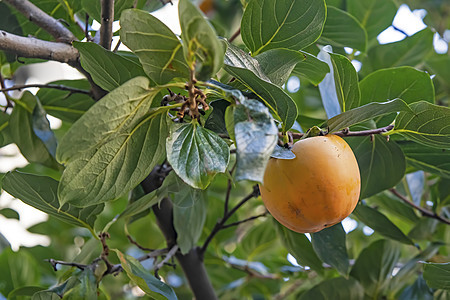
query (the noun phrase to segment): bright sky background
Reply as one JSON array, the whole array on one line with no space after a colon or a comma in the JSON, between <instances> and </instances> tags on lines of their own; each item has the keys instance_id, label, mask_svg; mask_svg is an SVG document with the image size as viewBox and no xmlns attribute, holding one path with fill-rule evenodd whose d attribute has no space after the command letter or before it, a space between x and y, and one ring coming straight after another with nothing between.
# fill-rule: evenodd
<instances>
[{"instance_id":1,"label":"bright sky background","mask_svg":"<svg viewBox=\"0 0 450 300\"><path fill-rule=\"evenodd\" d=\"M8 239L12 246L13 250L18 250L19 246L31 246L39 244L44 245L48 245L50 241L48 237L29 233L26 229L33 225L46 220L47 215L25 204L19 200L16 200L6 193L2 193L0 200L0 208L9 207L14 209L20 213L20 221L11 219L7 219L0 215L0 232ZM421 21L427 12L424 10L415 10L412 13L407 5L401 5L395 18L393 24L398 28L410 35L422 30L427 26ZM15 145L9 145L0 149L0 172L5 172L16 168L25 166L27 162L19 152ZM177 34L181 33L180 27L178 21L178 15L177 8L178 0L174 0L174 5L168 5L152 14L164 22L173 31ZM401 40L407 36L396 30L391 26L378 36L379 43L388 43ZM59 74L60 78L48 78L47 81L43 82L36 78L30 78L26 83L43 83L63 78L72 79L79 76L73 69L59 63L61 70ZM434 41L434 46L437 53L447 53L448 44L436 34ZM355 229L357 224L354 220L347 218L343 223L344 229L349 232ZM294 90L299 88L299 84L295 80L290 82L287 86L289 90ZM61 125L59 120L49 116L51 126L56 128ZM363 232L368 235L372 234L373 230L366 226ZM450 40L450 29L446 33L446 38ZM0 102L4 102L4 98L0 96ZM115 29L118 29L118 25L115 21ZM355 61L355 68L359 64ZM294 262L290 256L289 261Z\"/></svg>"}]
</instances>

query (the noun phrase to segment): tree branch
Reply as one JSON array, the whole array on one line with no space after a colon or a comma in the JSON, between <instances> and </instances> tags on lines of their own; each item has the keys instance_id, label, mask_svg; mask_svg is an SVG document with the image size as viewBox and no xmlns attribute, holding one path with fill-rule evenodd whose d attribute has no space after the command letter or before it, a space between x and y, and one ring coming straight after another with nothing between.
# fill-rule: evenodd
<instances>
[{"instance_id":1,"label":"tree branch","mask_svg":"<svg viewBox=\"0 0 450 300\"><path fill-rule=\"evenodd\" d=\"M113 36L112 27L114 19L114 0L101 0L101 19L100 36L100 40L99 44L103 47L109 51L111 47L112 37Z\"/></svg>"},{"instance_id":2,"label":"tree branch","mask_svg":"<svg viewBox=\"0 0 450 300\"><path fill-rule=\"evenodd\" d=\"M218 220L210 234L208 236L200 250L200 252L203 256L209 244L217 233L224 228L226 221L244 204L249 200L259 195L259 190L258 185L255 185L252 192L241 200L240 202L227 213L225 213L222 219Z\"/></svg>"},{"instance_id":3,"label":"tree branch","mask_svg":"<svg viewBox=\"0 0 450 300\"><path fill-rule=\"evenodd\" d=\"M223 225L221 229L226 229L230 227L237 226L243 223L251 221L259 218L262 217L266 216L268 213L268 211L265 211L264 213L254 216L248 218L235 222L229 224Z\"/></svg>"},{"instance_id":4,"label":"tree branch","mask_svg":"<svg viewBox=\"0 0 450 300\"><path fill-rule=\"evenodd\" d=\"M49 15L36 6L28 0L4 0L9 4L15 8L29 20L37 25L42 28L54 37L57 41L71 44L70 43L77 39L70 30L63 26L60 22Z\"/></svg>"},{"instance_id":5,"label":"tree branch","mask_svg":"<svg viewBox=\"0 0 450 300\"><path fill-rule=\"evenodd\" d=\"M217 297L213 288L202 259L202 256L198 248L193 248L186 254L181 254L181 252L177 252L175 256L183 270L192 291L196 299L208 299L215 300ZM160 205L155 205L153 208L158 224L166 239L166 242L169 248L172 248L176 243L177 234L173 225L173 207L171 202L167 197L161 201ZM145 192L149 193L160 187L165 177L168 173L164 173L164 170L161 171L158 165L141 184Z\"/></svg>"},{"instance_id":6,"label":"tree branch","mask_svg":"<svg viewBox=\"0 0 450 300\"><path fill-rule=\"evenodd\" d=\"M25 85L18 85L8 88L4 88L0 89L0 92L5 92L15 90L20 90L28 88L48 88L61 90L66 91L68 91L72 93L79 93L89 95L91 95L91 92L87 90L80 89L62 85L52 84L27 84Z\"/></svg>"},{"instance_id":7,"label":"tree branch","mask_svg":"<svg viewBox=\"0 0 450 300\"><path fill-rule=\"evenodd\" d=\"M380 134L385 133L393 129L395 125L390 125L380 128L373 129L361 131L351 131L347 128L343 130L336 132L331 133L333 134L342 137L366 136L370 136L376 134ZM305 133L301 133L289 132L293 139L299 139L303 137Z\"/></svg>"},{"instance_id":8,"label":"tree branch","mask_svg":"<svg viewBox=\"0 0 450 300\"><path fill-rule=\"evenodd\" d=\"M154 271L155 269L155 276L159 278L158 274L158 270L162 268L176 253L178 251L179 247L178 245L174 245L167 254L165 258L155 266Z\"/></svg>"},{"instance_id":9,"label":"tree branch","mask_svg":"<svg viewBox=\"0 0 450 300\"><path fill-rule=\"evenodd\" d=\"M33 58L37 58L56 61L66 63L74 67L80 64L78 62L79 55L78 50L71 46L63 43L46 41L30 37L24 37L12 34L4 31L0 31L0 50L11 52L19 57Z\"/></svg>"},{"instance_id":10,"label":"tree branch","mask_svg":"<svg viewBox=\"0 0 450 300\"><path fill-rule=\"evenodd\" d=\"M396 196L405 203L409 205L419 211L420 211L422 215L426 217L433 218L445 224L450 225L450 220L447 219L437 214L422 207L417 205L400 193L394 188L389 189L389 191Z\"/></svg>"},{"instance_id":11,"label":"tree branch","mask_svg":"<svg viewBox=\"0 0 450 300\"><path fill-rule=\"evenodd\" d=\"M57 272L57 265L63 265L75 267L79 268L80 270L84 270L88 265L76 263L74 262L68 262L52 259L46 259L52 266L55 272L56 270Z\"/></svg>"}]
</instances>

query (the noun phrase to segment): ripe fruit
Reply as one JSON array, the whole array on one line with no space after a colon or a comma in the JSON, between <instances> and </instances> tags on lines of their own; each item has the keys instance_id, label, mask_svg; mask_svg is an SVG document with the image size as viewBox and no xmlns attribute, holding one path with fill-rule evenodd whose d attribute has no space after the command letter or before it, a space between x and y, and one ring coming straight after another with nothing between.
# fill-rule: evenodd
<instances>
[{"instance_id":1,"label":"ripe fruit","mask_svg":"<svg viewBox=\"0 0 450 300\"><path fill-rule=\"evenodd\" d=\"M308 138L296 142L291 150L296 155L295 159L289 160L270 158L264 176L264 183L260 187L261 196L267 209L281 224L294 231L302 233L316 232L340 222L353 211L358 201L360 193L360 173L356 159L349 145L341 138L335 135L327 135Z\"/></svg>"}]
</instances>

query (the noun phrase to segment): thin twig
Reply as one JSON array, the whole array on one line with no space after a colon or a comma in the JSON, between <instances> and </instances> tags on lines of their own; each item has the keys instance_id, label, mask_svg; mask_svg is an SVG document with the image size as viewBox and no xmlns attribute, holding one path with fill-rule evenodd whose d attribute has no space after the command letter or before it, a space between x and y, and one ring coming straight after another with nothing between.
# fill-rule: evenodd
<instances>
[{"instance_id":1,"label":"thin twig","mask_svg":"<svg viewBox=\"0 0 450 300\"><path fill-rule=\"evenodd\" d=\"M5 92L15 90L20 90L28 88L48 88L61 90L66 91L68 91L72 93L79 93L89 95L91 95L91 92L87 90L80 89L66 86L62 85L52 84L28 84L24 85L18 85L8 88L4 88L0 89L0 92Z\"/></svg>"},{"instance_id":2,"label":"thin twig","mask_svg":"<svg viewBox=\"0 0 450 300\"><path fill-rule=\"evenodd\" d=\"M127 237L130 242L131 243L138 247L140 250L147 251L153 251L156 249L153 249L147 248L141 245L136 241L129 235L127 235Z\"/></svg>"},{"instance_id":3,"label":"thin twig","mask_svg":"<svg viewBox=\"0 0 450 300\"><path fill-rule=\"evenodd\" d=\"M114 18L114 0L101 0L101 19L100 36L100 40L99 44L106 49L110 50L112 39L113 34L112 29Z\"/></svg>"},{"instance_id":4,"label":"thin twig","mask_svg":"<svg viewBox=\"0 0 450 300\"><path fill-rule=\"evenodd\" d=\"M84 270L88 265L76 263L74 262L67 262L59 260L51 259L47 259L44 261L48 261L52 266L55 272L57 271L57 265L63 265L75 267L79 268L80 270Z\"/></svg>"},{"instance_id":5,"label":"thin twig","mask_svg":"<svg viewBox=\"0 0 450 300\"><path fill-rule=\"evenodd\" d=\"M295 281L294 282L286 291L278 293L278 294L274 296L273 300L281 300L285 299L291 294L295 292L304 282L304 280L303 279L299 279Z\"/></svg>"},{"instance_id":6,"label":"thin twig","mask_svg":"<svg viewBox=\"0 0 450 300\"><path fill-rule=\"evenodd\" d=\"M141 262L151 258L154 258L165 254L168 253L169 249L167 248L163 248L165 249L157 249L138 258L136 259Z\"/></svg>"},{"instance_id":7,"label":"thin twig","mask_svg":"<svg viewBox=\"0 0 450 300\"><path fill-rule=\"evenodd\" d=\"M178 245L174 245L167 254L165 258L160 262L156 265L155 270L156 271L160 269L175 255L179 248L179 246Z\"/></svg>"},{"instance_id":8,"label":"thin twig","mask_svg":"<svg viewBox=\"0 0 450 300\"><path fill-rule=\"evenodd\" d=\"M10 97L6 91L4 91L5 87L6 87L4 79L0 71L0 91L4 93L5 98L7 102L6 107L5 105L4 111L6 112L9 107L13 107Z\"/></svg>"},{"instance_id":9,"label":"thin twig","mask_svg":"<svg viewBox=\"0 0 450 300\"><path fill-rule=\"evenodd\" d=\"M380 134L385 133L393 129L395 125L389 125L384 127L380 128L373 129L361 131L351 131L347 128L340 131L334 132L332 134L342 137L366 136L371 136L375 134ZM292 137L294 139L299 139L303 137L305 133L288 132Z\"/></svg>"},{"instance_id":10,"label":"thin twig","mask_svg":"<svg viewBox=\"0 0 450 300\"><path fill-rule=\"evenodd\" d=\"M228 41L229 41L229 43L233 42L240 34L241 33L241 29L239 26L239 29L230 37Z\"/></svg>"},{"instance_id":11,"label":"thin twig","mask_svg":"<svg viewBox=\"0 0 450 300\"><path fill-rule=\"evenodd\" d=\"M114 47L113 51L115 54L118 50L121 44L121 40L119 39L115 46L115 49Z\"/></svg>"},{"instance_id":12,"label":"thin twig","mask_svg":"<svg viewBox=\"0 0 450 300\"><path fill-rule=\"evenodd\" d=\"M258 196L259 194L259 190L258 185L255 185L252 192L241 200L238 204L231 209L224 217L217 222L211 232L208 236L203 245L199 250L201 254L204 254L209 244L217 233L221 230L223 229L223 227L228 219L244 204L251 199Z\"/></svg>"},{"instance_id":13,"label":"thin twig","mask_svg":"<svg viewBox=\"0 0 450 300\"><path fill-rule=\"evenodd\" d=\"M77 39L70 30L69 30L59 21L50 16L28 0L4 0L9 4L15 8L29 20L37 25L42 28L53 36L57 41L67 43L69 44L73 41Z\"/></svg>"},{"instance_id":14,"label":"thin twig","mask_svg":"<svg viewBox=\"0 0 450 300\"><path fill-rule=\"evenodd\" d=\"M270 274L272 273L264 274L251 269L248 265L240 266L241 265L232 264L228 262L227 262L230 266L231 267L234 269L242 271L248 274L248 276L261 279L280 279L280 276L276 274Z\"/></svg>"},{"instance_id":15,"label":"thin twig","mask_svg":"<svg viewBox=\"0 0 450 300\"><path fill-rule=\"evenodd\" d=\"M394 188L389 189L389 191L396 196L401 200L407 204L421 212L422 215L426 217L433 218L439 221L448 225L450 225L450 220L447 219L433 212L415 204L406 197L400 193Z\"/></svg>"},{"instance_id":16,"label":"thin twig","mask_svg":"<svg viewBox=\"0 0 450 300\"><path fill-rule=\"evenodd\" d=\"M259 218L262 217L266 216L268 213L268 211L265 211L264 213L254 216L248 218L235 222L229 224L223 225L221 229L225 229L230 227L237 226L243 223L251 221Z\"/></svg>"}]
</instances>

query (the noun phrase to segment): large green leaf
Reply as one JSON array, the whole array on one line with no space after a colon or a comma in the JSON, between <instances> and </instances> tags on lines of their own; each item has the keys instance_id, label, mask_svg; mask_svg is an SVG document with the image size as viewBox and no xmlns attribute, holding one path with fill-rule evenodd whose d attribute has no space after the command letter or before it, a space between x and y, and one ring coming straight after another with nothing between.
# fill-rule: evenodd
<instances>
[{"instance_id":1,"label":"large green leaf","mask_svg":"<svg viewBox=\"0 0 450 300\"><path fill-rule=\"evenodd\" d=\"M305 55L305 59L297 64L293 70L293 74L297 75L311 82L312 84L317 85L322 81L326 74L330 72L329 66L324 62L318 59L314 56L306 52L301 51L302 54Z\"/></svg>"},{"instance_id":2,"label":"large green leaf","mask_svg":"<svg viewBox=\"0 0 450 300\"><path fill-rule=\"evenodd\" d=\"M366 294L369 295L375 299L379 296L381 291L387 286L392 275L392 272L400 256L400 247L396 244L388 240L378 240L371 244L360 253L351 271L350 275L358 280L364 288Z\"/></svg>"},{"instance_id":3,"label":"large green leaf","mask_svg":"<svg viewBox=\"0 0 450 300\"><path fill-rule=\"evenodd\" d=\"M305 234L298 233L290 230L274 220L277 225L278 234L281 240L286 248L296 259L299 264L303 266L308 266L312 269L320 273L322 273L324 269L321 261L314 250L311 243L305 235Z\"/></svg>"},{"instance_id":4,"label":"large green leaf","mask_svg":"<svg viewBox=\"0 0 450 300\"><path fill-rule=\"evenodd\" d=\"M360 102L360 91L358 81L358 76L355 69L350 61L344 56L337 54L330 53L331 62L332 62L336 92L342 111L344 112L350 109L358 107Z\"/></svg>"},{"instance_id":5,"label":"large green leaf","mask_svg":"<svg viewBox=\"0 0 450 300\"><path fill-rule=\"evenodd\" d=\"M245 254L246 261L260 261L265 258L270 251L274 249L274 244L277 240L277 233L274 227L273 220L267 219L262 222L256 225L252 226L240 240L240 246Z\"/></svg>"},{"instance_id":6,"label":"large green leaf","mask_svg":"<svg viewBox=\"0 0 450 300\"><path fill-rule=\"evenodd\" d=\"M395 121L395 127L392 133L399 133L407 138L430 147L450 149L450 108L435 105L424 101L421 101L410 105L412 112L401 112L397 117Z\"/></svg>"},{"instance_id":7,"label":"large green leaf","mask_svg":"<svg viewBox=\"0 0 450 300\"><path fill-rule=\"evenodd\" d=\"M100 100L73 125L62 139L57 149L57 159L67 165L62 177L58 190L59 199L61 204L69 202L77 206L84 206L96 204L115 199L132 189L148 175L155 165L163 159L165 152L164 142L168 132L165 111L160 109L149 110L154 98L161 88L153 89L148 88L149 80L140 76L129 81Z\"/></svg>"},{"instance_id":8,"label":"large green leaf","mask_svg":"<svg viewBox=\"0 0 450 300\"><path fill-rule=\"evenodd\" d=\"M118 250L115 250L123 268L130 279L137 285L148 295L157 300L176 300L177 298L176 294L170 286L159 280L145 269L144 268L139 261L132 257L122 253Z\"/></svg>"},{"instance_id":9,"label":"large green leaf","mask_svg":"<svg viewBox=\"0 0 450 300\"><path fill-rule=\"evenodd\" d=\"M450 153L448 149L442 149L429 147L424 145L413 142L407 141L399 141L397 143L405 154L406 160L408 164L418 169L433 173L443 177L450 178Z\"/></svg>"},{"instance_id":10,"label":"large green leaf","mask_svg":"<svg viewBox=\"0 0 450 300\"><path fill-rule=\"evenodd\" d=\"M437 77L439 79L445 84L447 85L450 81L450 58L448 55L444 54L438 55L437 54L430 57L430 58L426 60L426 64L432 71Z\"/></svg>"},{"instance_id":11,"label":"large green leaf","mask_svg":"<svg viewBox=\"0 0 450 300\"><path fill-rule=\"evenodd\" d=\"M76 226L88 228L95 236L93 228L98 214L102 212L104 205L102 204L88 206L82 209L66 204L61 207L56 196L58 187L58 182L50 177L40 176L22 173L16 171L6 174L3 180L3 189L13 196L23 201L23 202L36 208L63 221Z\"/></svg>"},{"instance_id":12,"label":"large green leaf","mask_svg":"<svg viewBox=\"0 0 450 300\"><path fill-rule=\"evenodd\" d=\"M182 47L180 41L170 29L155 17L143 11L135 9L123 11L120 22L121 28L120 33L121 41L137 55L147 75L158 84L164 84L175 78L183 78L185 79L189 77L189 70L182 52Z\"/></svg>"},{"instance_id":13,"label":"large green leaf","mask_svg":"<svg viewBox=\"0 0 450 300\"><path fill-rule=\"evenodd\" d=\"M418 277L414 284L406 287L401 294L399 298L399 300L409 300L413 299L430 300L437 299L433 297L433 293L431 289L427 285L421 273Z\"/></svg>"},{"instance_id":14,"label":"large green leaf","mask_svg":"<svg viewBox=\"0 0 450 300\"><path fill-rule=\"evenodd\" d=\"M319 37L322 31L326 16L325 1L321 0L250 0L246 8L241 23L241 27L242 39L253 55L272 49L279 48L286 48L294 50L299 50L315 42Z\"/></svg>"},{"instance_id":15,"label":"large green leaf","mask_svg":"<svg viewBox=\"0 0 450 300\"><path fill-rule=\"evenodd\" d=\"M90 299L95 300L98 298L97 285L97 280L95 275L93 271L89 268L85 268L81 273L75 275L77 282L74 287L65 291L64 295L64 299L71 300L86 299Z\"/></svg>"},{"instance_id":16,"label":"large green leaf","mask_svg":"<svg viewBox=\"0 0 450 300\"><path fill-rule=\"evenodd\" d=\"M371 196L388 188L395 186L404 176L406 167L405 159L404 155L399 146L392 142L387 142L385 137L379 135L375 135L372 141L370 137L355 137L346 139L355 154L360 169L361 179L361 199Z\"/></svg>"},{"instance_id":17,"label":"large green leaf","mask_svg":"<svg viewBox=\"0 0 450 300\"><path fill-rule=\"evenodd\" d=\"M428 28L423 30L398 42L391 43L375 46L369 50L367 60L364 60L364 64L363 71L367 69L364 67L368 66L367 70L376 70L386 68L404 66L415 66L423 61L429 52L433 50L433 37L434 33Z\"/></svg>"},{"instance_id":18,"label":"large green leaf","mask_svg":"<svg viewBox=\"0 0 450 300\"><path fill-rule=\"evenodd\" d=\"M411 245L414 245L413 241L409 238L393 223L383 214L377 210L366 205L361 205L357 206L353 213L358 219L371 228L380 234L386 237L399 242Z\"/></svg>"},{"instance_id":19,"label":"large green leaf","mask_svg":"<svg viewBox=\"0 0 450 300\"><path fill-rule=\"evenodd\" d=\"M99 45L94 43L78 42L74 42L74 47L77 48L80 54L80 61L83 68L91 75L94 82L107 91L111 91L131 79L138 76L146 76L141 66L133 61L105 49Z\"/></svg>"},{"instance_id":20,"label":"large green leaf","mask_svg":"<svg viewBox=\"0 0 450 300\"><path fill-rule=\"evenodd\" d=\"M374 117L381 116L395 112L406 111L412 111L409 107L403 100L399 99L395 99L385 102L381 103L377 103L377 102L364 105L345 112L338 115L328 120L327 123L330 132L337 131L353 125L373 119Z\"/></svg>"},{"instance_id":21,"label":"large green leaf","mask_svg":"<svg viewBox=\"0 0 450 300\"><path fill-rule=\"evenodd\" d=\"M196 123L179 124L173 123L170 129L170 133L166 143L167 159L170 164L179 177L185 182L195 188L205 189L209 184L217 173L225 172L228 164L230 155L228 145L218 135Z\"/></svg>"},{"instance_id":22,"label":"large green leaf","mask_svg":"<svg viewBox=\"0 0 450 300\"><path fill-rule=\"evenodd\" d=\"M432 288L450 290L450 263L425 263L423 276L426 281L428 286Z\"/></svg>"},{"instance_id":23,"label":"large green leaf","mask_svg":"<svg viewBox=\"0 0 450 300\"><path fill-rule=\"evenodd\" d=\"M285 84L295 66L300 62L306 59L302 52L281 48L283 49L272 49L262 53L256 56L255 58L258 62L263 72L269 79L273 83L279 86Z\"/></svg>"},{"instance_id":24,"label":"large green leaf","mask_svg":"<svg viewBox=\"0 0 450 300\"><path fill-rule=\"evenodd\" d=\"M364 298L364 290L360 283L356 280L351 277L347 279L342 277L327 279L316 285L300 296L299 300L345 300L359 300Z\"/></svg>"},{"instance_id":25,"label":"large green leaf","mask_svg":"<svg viewBox=\"0 0 450 300\"><path fill-rule=\"evenodd\" d=\"M181 30L181 36L183 43L184 55L190 68L195 68L196 74L196 78L202 80L207 80L218 72L223 63L224 49L217 36L213 28L205 18L202 12L193 4L188 0L180 0L179 5L179 15Z\"/></svg>"},{"instance_id":26,"label":"large green leaf","mask_svg":"<svg viewBox=\"0 0 450 300\"><path fill-rule=\"evenodd\" d=\"M235 46L229 44L225 58L225 70L244 84L249 89L262 99L262 100L283 124L282 123L283 130L287 130L291 128L294 123L297 116L297 107L295 103L282 89L271 82L261 69L257 60L253 58Z\"/></svg>"},{"instance_id":27,"label":"large green leaf","mask_svg":"<svg viewBox=\"0 0 450 300\"><path fill-rule=\"evenodd\" d=\"M207 203L206 192L201 190L195 189L185 184L177 177L179 184L182 187L176 192L171 194L173 206L173 218L174 227L177 233L177 243L180 248L181 253L184 254L188 253L191 249L195 247L201 235L207 214Z\"/></svg>"},{"instance_id":28,"label":"large green leaf","mask_svg":"<svg viewBox=\"0 0 450 300\"><path fill-rule=\"evenodd\" d=\"M64 121L72 123L74 122L86 112L95 102L89 95L56 89L47 89L41 88L36 95L41 102L43 107L47 113ZM50 83L53 84L75 88L83 90L89 91L90 85L88 81L83 79L84 80L64 80L52 82Z\"/></svg>"},{"instance_id":29,"label":"large green leaf","mask_svg":"<svg viewBox=\"0 0 450 300\"><path fill-rule=\"evenodd\" d=\"M377 37L379 33L391 25L397 11L397 6L393 0L367 0L363 1L359 0L347 0L346 3L348 12L357 18L363 27L366 29L369 42L373 41Z\"/></svg>"},{"instance_id":30,"label":"large green leaf","mask_svg":"<svg viewBox=\"0 0 450 300\"><path fill-rule=\"evenodd\" d=\"M347 276L350 267L349 262L346 245L346 234L343 228L341 222L331 227L326 228L316 233L311 234L311 241L313 248L321 260L326 263L337 269L342 275ZM330 255L331 252L334 255Z\"/></svg>"},{"instance_id":31,"label":"large green leaf","mask_svg":"<svg viewBox=\"0 0 450 300\"><path fill-rule=\"evenodd\" d=\"M331 118L341 113L341 106L337 94L337 88L335 82L334 76L333 65L330 54L333 50L329 44L321 49L317 57L322 61L326 63L329 67L330 71L318 85L323 107L328 118Z\"/></svg>"},{"instance_id":32,"label":"large green leaf","mask_svg":"<svg viewBox=\"0 0 450 300\"><path fill-rule=\"evenodd\" d=\"M360 83L361 95L361 104L367 104L373 102L383 102L397 98L403 99L407 104L423 100L434 103L435 99L434 92L434 87L431 79L428 73L409 67L397 67L395 68L383 69L372 73L364 78Z\"/></svg>"},{"instance_id":33,"label":"large green leaf","mask_svg":"<svg viewBox=\"0 0 450 300\"><path fill-rule=\"evenodd\" d=\"M250 180L259 182L263 181L264 172L268 161L278 140L278 130L267 108L261 103L255 100L249 99L244 101L240 104L233 108L234 124L234 133L237 151L236 171L235 180Z\"/></svg>"},{"instance_id":34,"label":"large green leaf","mask_svg":"<svg viewBox=\"0 0 450 300\"><path fill-rule=\"evenodd\" d=\"M327 15L326 20L322 34L319 39L319 43L326 45L328 44L339 47L348 47L359 50L363 52L366 50L367 44L367 33L358 20L350 14L342 10L332 6L327 6Z\"/></svg>"},{"instance_id":35,"label":"large green leaf","mask_svg":"<svg viewBox=\"0 0 450 300\"><path fill-rule=\"evenodd\" d=\"M47 147L46 141L41 139L36 132L34 126L33 114L35 110L40 108L37 104L37 98L29 92L25 92L20 100L14 107L9 120L9 130L13 140L19 148L24 157L30 162L36 162L54 168L58 167L57 163ZM41 119L39 123L45 127L44 131L45 136L50 140L55 139L46 119L47 125L45 126L45 121ZM46 117L41 115L40 118L44 118Z\"/></svg>"}]
</instances>

